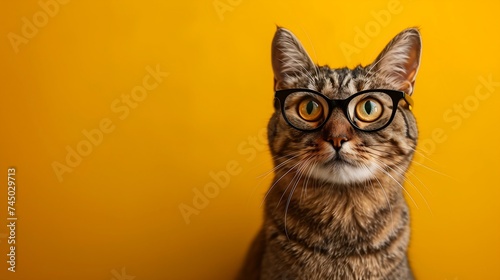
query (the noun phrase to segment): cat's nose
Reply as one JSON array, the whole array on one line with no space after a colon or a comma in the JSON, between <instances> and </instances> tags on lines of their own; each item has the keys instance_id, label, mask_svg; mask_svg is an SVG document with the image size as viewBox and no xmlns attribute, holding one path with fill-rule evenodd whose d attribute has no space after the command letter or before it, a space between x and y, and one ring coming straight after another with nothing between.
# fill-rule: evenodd
<instances>
[{"instance_id":1,"label":"cat's nose","mask_svg":"<svg viewBox=\"0 0 500 280\"><path fill-rule=\"evenodd\" d=\"M330 121L326 123L323 129L323 140L330 143L337 153L342 147L342 145L354 137L353 133L353 128L351 125L343 115L343 111L338 110L333 112Z\"/></svg>"},{"instance_id":2,"label":"cat's nose","mask_svg":"<svg viewBox=\"0 0 500 280\"><path fill-rule=\"evenodd\" d=\"M336 151L338 152L341 149L342 145L343 144L348 141L348 138L346 136L342 135L339 136L331 137L328 139L328 142L330 142L335 150Z\"/></svg>"}]
</instances>

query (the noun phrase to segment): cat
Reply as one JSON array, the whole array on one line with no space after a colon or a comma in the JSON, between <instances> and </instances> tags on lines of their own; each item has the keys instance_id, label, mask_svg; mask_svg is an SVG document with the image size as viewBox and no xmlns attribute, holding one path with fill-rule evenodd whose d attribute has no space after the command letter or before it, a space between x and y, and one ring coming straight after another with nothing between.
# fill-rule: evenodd
<instances>
[{"instance_id":1,"label":"cat","mask_svg":"<svg viewBox=\"0 0 500 280\"><path fill-rule=\"evenodd\" d=\"M275 110L268 124L268 141L274 164L274 180L264 199L265 203L263 226L252 243L237 279L241 280L314 279L392 279L403 280L414 279L407 255L410 234L409 211L403 195L405 174L411 162L416 147L418 134L415 117L412 113L414 85L421 58L421 35L417 28L405 29L392 39L372 64L351 69L315 65L297 38L288 30L278 26L272 42L272 66L274 74Z\"/></svg>"}]
</instances>

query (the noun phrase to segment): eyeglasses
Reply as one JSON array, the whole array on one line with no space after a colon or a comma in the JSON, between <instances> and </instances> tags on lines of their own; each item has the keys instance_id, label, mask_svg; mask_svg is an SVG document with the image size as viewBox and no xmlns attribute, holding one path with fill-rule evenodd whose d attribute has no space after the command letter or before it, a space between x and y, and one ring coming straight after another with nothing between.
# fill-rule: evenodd
<instances>
[{"instance_id":1,"label":"eyeglasses","mask_svg":"<svg viewBox=\"0 0 500 280\"><path fill-rule=\"evenodd\" d=\"M393 120L397 110L398 105L401 100L405 100L405 108L412 110L413 104L412 98L407 94L401 91L390 90L386 89L376 89L366 90L356 93L345 99L330 99L321 93L313 90L299 88L291 89L279 90L275 92L275 97L279 100L283 117L289 125L301 131L308 132L319 130L327 121L335 108L339 107L343 112L352 126L357 129L366 132L373 132L381 130L387 127Z\"/></svg>"}]
</instances>

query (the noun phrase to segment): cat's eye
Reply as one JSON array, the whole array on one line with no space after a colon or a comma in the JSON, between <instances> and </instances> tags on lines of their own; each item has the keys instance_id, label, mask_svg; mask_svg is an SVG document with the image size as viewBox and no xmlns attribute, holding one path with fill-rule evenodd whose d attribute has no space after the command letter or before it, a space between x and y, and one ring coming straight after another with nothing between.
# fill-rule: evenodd
<instances>
[{"instance_id":1,"label":"cat's eye","mask_svg":"<svg viewBox=\"0 0 500 280\"><path fill-rule=\"evenodd\" d=\"M375 121L381 117L383 112L383 107L381 103L377 100L373 98L367 98L363 100L362 100L356 104L355 113L356 111L356 117L360 120L366 122L371 122Z\"/></svg>"},{"instance_id":2,"label":"cat's eye","mask_svg":"<svg viewBox=\"0 0 500 280\"><path fill-rule=\"evenodd\" d=\"M323 115L323 109L320 103L314 99L312 98L307 98L303 100L299 103L298 109L298 113L301 118L307 121L318 121Z\"/></svg>"}]
</instances>

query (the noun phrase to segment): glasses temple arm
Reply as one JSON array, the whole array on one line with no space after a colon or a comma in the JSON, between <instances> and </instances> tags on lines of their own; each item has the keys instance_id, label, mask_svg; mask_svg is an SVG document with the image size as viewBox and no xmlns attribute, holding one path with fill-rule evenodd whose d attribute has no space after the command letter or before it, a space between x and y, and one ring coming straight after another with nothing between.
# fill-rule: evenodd
<instances>
[{"instance_id":1,"label":"glasses temple arm","mask_svg":"<svg viewBox=\"0 0 500 280\"><path fill-rule=\"evenodd\" d=\"M412 98L409 94L403 92L403 98L407 104L409 109L412 110L414 106L414 102Z\"/></svg>"}]
</instances>

